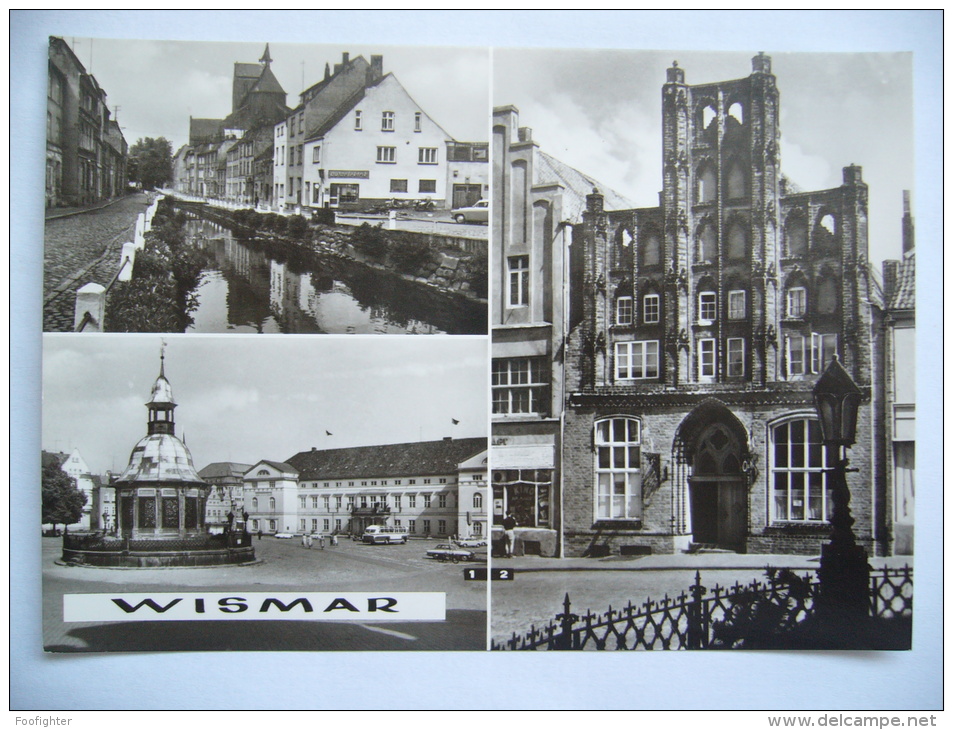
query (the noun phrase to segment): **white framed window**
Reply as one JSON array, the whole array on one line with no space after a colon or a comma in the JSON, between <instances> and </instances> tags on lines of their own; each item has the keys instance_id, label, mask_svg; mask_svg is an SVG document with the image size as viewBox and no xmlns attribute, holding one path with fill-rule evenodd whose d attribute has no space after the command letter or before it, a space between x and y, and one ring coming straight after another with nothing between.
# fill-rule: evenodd
<instances>
[{"instance_id":1,"label":"white framed window","mask_svg":"<svg viewBox=\"0 0 953 730\"><path fill-rule=\"evenodd\" d=\"M315 533L318 529L318 519L316 518L312 518L311 521L311 531Z\"/></svg>"},{"instance_id":2,"label":"white framed window","mask_svg":"<svg viewBox=\"0 0 953 730\"><path fill-rule=\"evenodd\" d=\"M705 291L698 294L698 319L699 323L712 323L717 317L717 298L715 292Z\"/></svg>"},{"instance_id":3,"label":"white framed window","mask_svg":"<svg viewBox=\"0 0 953 730\"><path fill-rule=\"evenodd\" d=\"M728 338L727 343L727 377L741 377L745 375L745 340L742 338Z\"/></svg>"},{"instance_id":4,"label":"white framed window","mask_svg":"<svg viewBox=\"0 0 953 730\"><path fill-rule=\"evenodd\" d=\"M412 494L411 494L409 495L408 496L408 507L411 508L416 508L416 495Z\"/></svg>"},{"instance_id":5,"label":"white framed window","mask_svg":"<svg viewBox=\"0 0 953 730\"><path fill-rule=\"evenodd\" d=\"M440 519L442 520L438 520L438 534L446 534L447 530L446 529L446 520Z\"/></svg>"},{"instance_id":6,"label":"white framed window","mask_svg":"<svg viewBox=\"0 0 953 730\"><path fill-rule=\"evenodd\" d=\"M787 373L789 377L803 376L809 374L820 374L838 351L838 338L836 334L825 334L811 333L809 337L799 334L791 334L786 337L786 349Z\"/></svg>"},{"instance_id":7,"label":"white framed window","mask_svg":"<svg viewBox=\"0 0 953 730\"><path fill-rule=\"evenodd\" d=\"M419 112L415 112L414 121L415 119L415 125L414 132L421 132L422 113L418 111Z\"/></svg>"},{"instance_id":8,"label":"white framed window","mask_svg":"<svg viewBox=\"0 0 953 730\"><path fill-rule=\"evenodd\" d=\"M660 296L657 294L646 294L643 299L643 322L646 324L654 324L659 322L660 318Z\"/></svg>"},{"instance_id":9,"label":"white framed window","mask_svg":"<svg viewBox=\"0 0 953 730\"><path fill-rule=\"evenodd\" d=\"M528 306L529 274L528 256L512 256L507 258L509 287L508 306L513 307Z\"/></svg>"},{"instance_id":10,"label":"white framed window","mask_svg":"<svg viewBox=\"0 0 953 730\"><path fill-rule=\"evenodd\" d=\"M483 497L481 493L477 492L473 494L473 509L482 509L483 505Z\"/></svg>"},{"instance_id":11,"label":"white framed window","mask_svg":"<svg viewBox=\"0 0 953 730\"><path fill-rule=\"evenodd\" d=\"M546 358L497 358L492 361L492 372L493 414L534 414L539 413L548 400L549 386L549 374Z\"/></svg>"},{"instance_id":12,"label":"white framed window","mask_svg":"<svg viewBox=\"0 0 953 730\"><path fill-rule=\"evenodd\" d=\"M259 505L258 504L258 499L253 497L252 502L252 509L257 510Z\"/></svg>"},{"instance_id":13,"label":"white framed window","mask_svg":"<svg viewBox=\"0 0 953 730\"><path fill-rule=\"evenodd\" d=\"M396 148L391 146L377 146L377 163L395 164L396 160Z\"/></svg>"},{"instance_id":14,"label":"white framed window","mask_svg":"<svg viewBox=\"0 0 953 730\"><path fill-rule=\"evenodd\" d=\"M619 342L615 344L615 372L617 380L653 379L659 377L659 341L639 341Z\"/></svg>"},{"instance_id":15,"label":"white framed window","mask_svg":"<svg viewBox=\"0 0 953 730\"><path fill-rule=\"evenodd\" d=\"M303 532L305 531L306 527L306 519L302 518L299 521L299 529Z\"/></svg>"},{"instance_id":16,"label":"white framed window","mask_svg":"<svg viewBox=\"0 0 953 730\"><path fill-rule=\"evenodd\" d=\"M616 325L632 325L634 320L634 305L632 296L622 296L617 298L616 303Z\"/></svg>"},{"instance_id":17,"label":"white framed window","mask_svg":"<svg viewBox=\"0 0 953 730\"><path fill-rule=\"evenodd\" d=\"M423 530L424 534L430 534L431 530L431 521L427 519L423 520Z\"/></svg>"},{"instance_id":18,"label":"white framed window","mask_svg":"<svg viewBox=\"0 0 953 730\"><path fill-rule=\"evenodd\" d=\"M426 508L430 508L431 506L431 495L429 494L424 494L423 497L423 507Z\"/></svg>"},{"instance_id":19,"label":"white framed window","mask_svg":"<svg viewBox=\"0 0 953 730\"><path fill-rule=\"evenodd\" d=\"M275 520L270 520L268 521L269 531L273 532L277 531L277 521Z\"/></svg>"},{"instance_id":20,"label":"white framed window","mask_svg":"<svg viewBox=\"0 0 953 730\"><path fill-rule=\"evenodd\" d=\"M324 532L328 532L330 528L330 521L328 518L324 518L322 522L323 526L323 530Z\"/></svg>"},{"instance_id":21,"label":"white framed window","mask_svg":"<svg viewBox=\"0 0 953 730\"><path fill-rule=\"evenodd\" d=\"M401 495L394 495L393 500L394 498L394 506L397 510L401 509Z\"/></svg>"},{"instance_id":22,"label":"white framed window","mask_svg":"<svg viewBox=\"0 0 953 730\"><path fill-rule=\"evenodd\" d=\"M419 182L418 192L423 193L436 193L436 179L420 179Z\"/></svg>"},{"instance_id":23,"label":"white framed window","mask_svg":"<svg viewBox=\"0 0 953 730\"><path fill-rule=\"evenodd\" d=\"M381 127L381 131L385 131L390 132L394 131L395 113L392 111L383 111L382 114Z\"/></svg>"},{"instance_id":24,"label":"white framed window","mask_svg":"<svg viewBox=\"0 0 953 730\"><path fill-rule=\"evenodd\" d=\"M833 506L825 470L827 466L826 455L819 422L811 417L787 421L771 429L772 447L770 452L772 459L771 467L772 517L774 521L815 522L822 523L828 520Z\"/></svg>"},{"instance_id":25,"label":"white framed window","mask_svg":"<svg viewBox=\"0 0 953 730\"><path fill-rule=\"evenodd\" d=\"M418 164L437 164L437 148L430 148L422 147L418 149Z\"/></svg>"},{"instance_id":26,"label":"white framed window","mask_svg":"<svg viewBox=\"0 0 953 730\"><path fill-rule=\"evenodd\" d=\"M354 129L358 131L362 130L362 110L355 110L354 117Z\"/></svg>"},{"instance_id":27,"label":"white framed window","mask_svg":"<svg viewBox=\"0 0 953 730\"><path fill-rule=\"evenodd\" d=\"M335 496L335 509L340 510L342 506L342 497L340 496Z\"/></svg>"},{"instance_id":28,"label":"white framed window","mask_svg":"<svg viewBox=\"0 0 953 730\"><path fill-rule=\"evenodd\" d=\"M414 519L410 519L412 520L408 520L408 532L411 533L416 533L416 520Z\"/></svg>"},{"instance_id":29,"label":"white framed window","mask_svg":"<svg viewBox=\"0 0 953 730\"><path fill-rule=\"evenodd\" d=\"M709 338L699 340L698 345L698 370L700 378L713 378L715 375L715 339Z\"/></svg>"},{"instance_id":30,"label":"white framed window","mask_svg":"<svg viewBox=\"0 0 953 730\"><path fill-rule=\"evenodd\" d=\"M642 516L641 472L640 467L640 423L636 418L618 417L595 422L595 490L595 511L597 520L640 520Z\"/></svg>"},{"instance_id":31,"label":"white framed window","mask_svg":"<svg viewBox=\"0 0 953 730\"><path fill-rule=\"evenodd\" d=\"M803 287L795 287L788 290L787 295L787 316L793 318L803 318L807 310L807 290Z\"/></svg>"},{"instance_id":32,"label":"white framed window","mask_svg":"<svg viewBox=\"0 0 953 730\"><path fill-rule=\"evenodd\" d=\"M301 496L299 500L301 509L305 509L306 507L306 498L305 496Z\"/></svg>"},{"instance_id":33,"label":"white framed window","mask_svg":"<svg viewBox=\"0 0 953 730\"><path fill-rule=\"evenodd\" d=\"M270 498L269 501L269 507L271 511L275 510L276 506L276 501L274 498Z\"/></svg>"},{"instance_id":34,"label":"white framed window","mask_svg":"<svg viewBox=\"0 0 953 730\"><path fill-rule=\"evenodd\" d=\"M731 290L728 294L728 320L744 320L747 314L746 307L746 290Z\"/></svg>"},{"instance_id":35,"label":"white framed window","mask_svg":"<svg viewBox=\"0 0 953 730\"><path fill-rule=\"evenodd\" d=\"M324 496L323 499L323 509L327 512L330 508L330 497L328 496Z\"/></svg>"},{"instance_id":36,"label":"white framed window","mask_svg":"<svg viewBox=\"0 0 953 730\"><path fill-rule=\"evenodd\" d=\"M313 149L313 155L312 160L313 164L320 164L320 160L321 146L317 144Z\"/></svg>"},{"instance_id":37,"label":"white framed window","mask_svg":"<svg viewBox=\"0 0 953 730\"><path fill-rule=\"evenodd\" d=\"M408 179L390 179L390 192L395 193L408 193Z\"/></svg>"},{"instance_id":38,"label":"white framed window","mask_svg":"<svg viewBox=\"0 0 953 730\"><path fill-rule=\"evenodd\" d=\"M837 352L837 334L822 334L812 333L811 337L812 365L812 373L817 374L822 373Z\"/></svg>"},{"instance_id":39,"label":"white framed window","mask_svg":"<svg viewBox=\"0 0 953 730\"><path fill-rule=\"evenodd\" d=\"M438 495L438 506L441 508L446 508L447 504L447 495L442 493Z\"/></svg>"}]
</instances>

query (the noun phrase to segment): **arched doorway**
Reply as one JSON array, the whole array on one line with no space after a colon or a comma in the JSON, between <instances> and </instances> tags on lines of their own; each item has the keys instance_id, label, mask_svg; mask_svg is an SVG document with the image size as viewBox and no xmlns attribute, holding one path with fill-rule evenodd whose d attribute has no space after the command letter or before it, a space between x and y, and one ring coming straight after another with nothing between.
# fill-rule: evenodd
<instances>
[{"instance_id":1,"label":"arched doorway","mask_svg":"<svg viewBox=\"0 0 953 730\"><path fill-rule=\"evenodd\" d=\"M676 460L689 469L688 482L691 530L693 543L729 550L744 551L748 520L747 507L747 476L743 469L743 463L748 456L747 435L742 425L730 410L719 401L711 400L700 405L689 414L679 427L675 442Z\"/></svg>"}]
</instances>

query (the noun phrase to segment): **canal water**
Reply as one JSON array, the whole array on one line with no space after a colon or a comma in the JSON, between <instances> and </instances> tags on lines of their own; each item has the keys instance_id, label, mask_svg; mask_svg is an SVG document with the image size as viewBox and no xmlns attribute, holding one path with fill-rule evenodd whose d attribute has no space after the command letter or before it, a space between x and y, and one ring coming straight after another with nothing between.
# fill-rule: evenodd
<instances>
[{"instance_id":1,"label":"canal water","mask_svg":"<svg viewBox=\"0 0 953 730\"><path fill-rule=\"evenodd\" d=\"M189 332L205 333L454 334L485 334L487 330L485 304L450 295L355 262L316 254L290 244L239 238L226 228L205 219L189 219L186 232L191 244L208 252L210 258L195 293L197 302Z\"/></svg>"}]
</instances>

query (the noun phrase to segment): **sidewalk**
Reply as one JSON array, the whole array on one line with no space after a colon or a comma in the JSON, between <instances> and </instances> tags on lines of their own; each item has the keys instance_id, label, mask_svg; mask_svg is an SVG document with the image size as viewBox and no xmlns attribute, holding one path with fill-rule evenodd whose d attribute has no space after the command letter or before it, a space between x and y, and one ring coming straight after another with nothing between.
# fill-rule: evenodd
<instances>
[{"instance_id":1,"label":"sidewalk","mask_svg":"<svg viewBox=\"0 0 953 730\"><path fill-rule=\"evenodd\" d=\"M45 220L52 220L64 218L88 212L100 210L122 201L132 196L147 193L147 191L140 191L138 192L116 197L90 204L85 206L48 208L45 213Z\"/></svg>"},{"instance_id":2,"label":"sidewalk","mask_svg":"<svg viewBox=\"0 0 953 730\"><path fill-rule=\"evenodd\" d=\"M552 571L669 571L700 570L704 571L721 570L760 570L770 566L814 571L819 567L821 557L777 554L742 554L727 552L705 552L625 557L615 556L604 558L548 558L533 556L524 556L509 558L492 558L491 566L509 568L522 573ZM869 557L869 563L874 570L885 567L898 568L913 564L913 556Z\"/></svg>"}]
</instances>

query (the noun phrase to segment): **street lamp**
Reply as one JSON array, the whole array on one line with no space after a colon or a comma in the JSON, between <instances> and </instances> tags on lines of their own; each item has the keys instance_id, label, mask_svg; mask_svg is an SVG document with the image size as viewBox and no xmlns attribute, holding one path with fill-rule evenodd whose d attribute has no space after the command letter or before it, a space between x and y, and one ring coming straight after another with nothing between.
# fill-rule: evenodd
<instances>
[{"instance_id":1,"label":"street lamp","mask_svg":"<svg viewBox=\"0 0 953 730\"><path fill-rule=\"evenodd\" d=\"M825 471L829 480L833 505L829 521L833 528L829 542L823 545L819 574L820 587L819 604L820 613L826 617L845 619L844 629L858 628L846 622L869 616L869 581L870 569L866 550L856 543L852 528L854 521L850 511L850 493L845 475L858 469L847 469L848 460L841 452L855 443L857 415L862 393L835 355L813 387L813 397L820 422L828 467Z\"/></svg>"}]
</instances>

